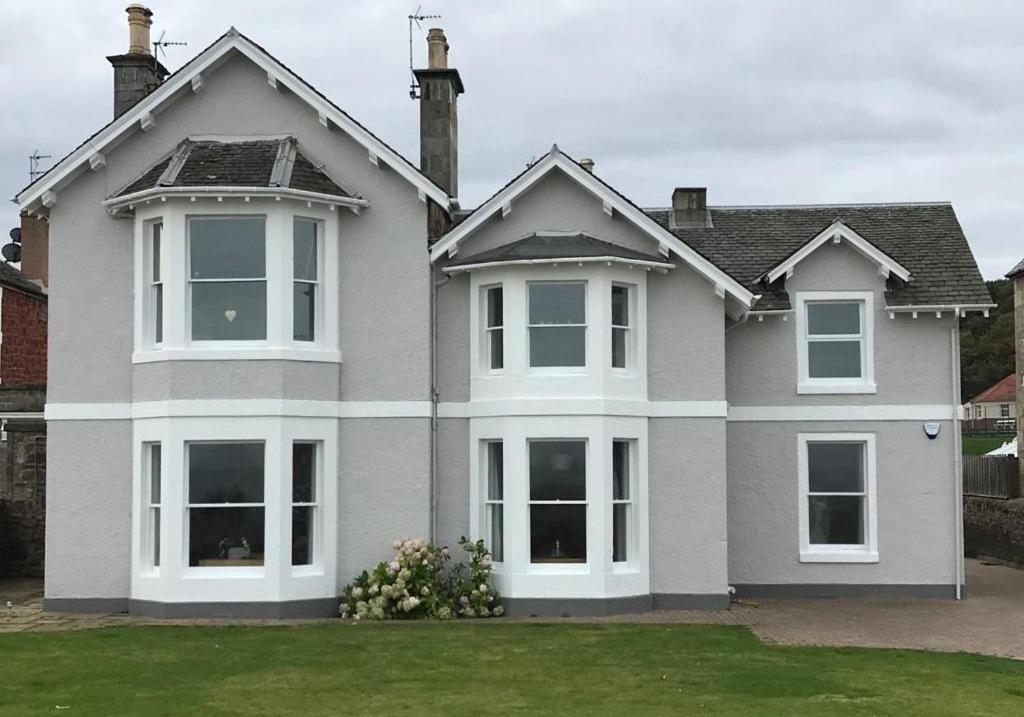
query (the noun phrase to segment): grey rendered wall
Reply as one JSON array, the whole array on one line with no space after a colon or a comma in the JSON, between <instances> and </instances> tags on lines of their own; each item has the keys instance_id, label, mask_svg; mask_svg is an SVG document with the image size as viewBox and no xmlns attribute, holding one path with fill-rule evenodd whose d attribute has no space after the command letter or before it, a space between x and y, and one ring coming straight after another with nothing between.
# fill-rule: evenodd
<instances>
[{"instance_id":1,"label":"grey rendered wall","mask_svg":"<svg viewBox=\"0 0 1024 717\"><path fill-rule=\"evenodd\" d=\"M728 587L728 566L726 488L726 432L724 419L711 418L656 418L648 421L651 590L654 594L725 595Z\"/></svg>"},{"instance_id":2,"label":"grey rendered wall","mask_svg":"<svg viewBox=\"0 0 1024 717\"><path fill-rule=\"evenodd\" d=\"M468 401L470 397L470 299L469 292L470 280L467 272L451 276L446 282L442 276L438 281L445 281L437 290L437 330L438 334L437 383L441 401Z\"/></svg>"},{"instance_id":3,"label":"grey rendered wall","mask_svg":"<svg viewBox=\"0 0 1024 717\"><path fill-rule=\"evenodd\" d=\"M136 401L222 399L245 399L255 397L273 399L312 400L339 400L340 368L337 364L300 361L253 360L249 361L181 361L138 364L134 367L132 399Z\"/></svg>"},{"instance_id":4,"label":"grey rendered wall","mask_svg":"<svg viewBox=\"0 0 1024 717\"><path fill-rule=\"evenodd\" d=\"M131 497L131 422L126 420L113 421L58 421L48 423L48 457L45 598L88 598L95 599L126 598L129 593L130 569Z\"/></svg>"},{"instance_id":5,"label":"grey rendered wall","mask_svg":"<svg viewBox=\"0 0 1024 717\"><path fill-rule=\"evenodd\" d=\"M728 423L729 487L729 580L734 584L837 584L922 584L955 585L955 478L952 443L954 423L943 422L938 439L928 440L919 422L857 422L800 423L766 422ZM798 531L797 436L799 432L872 432L876 434L879 562L875 564L803 564L799 562Z\"/></svg>"},{"instance_id":6,"label":"grey rendered wall","mask_svg":"<svg viewBox=\"0 0 1024 717\"><path fill-rule=\"evenodd\" d=\"M760 322L750 321L726 332L726 384L729 404L739 406L773 405L902 404L947 404L951 402L952 381L950 333L953 320L949 311L937 319L933 313L922 313L917 320L903 313L890 320L884 309L884 282L874 265L844 245L837 247L829 244L822 247L797 266L795 274L786 284L793 302L797 291L830 290L874 291L874 359L877 394L823 395L797 395L796 330L795 314L786 323L774 316Z\"/></svg>"},{"instance_id":7,"label":"grey rendered wall","mask_svg":"<svg viewBox=\"0 0 1024 717\"><path fill-rule=\"evenodd\" d=\"M453 547L453 555L460 560L465 556L454 551L460 536L470 536L469 512L470 508L469 435L469 419L448 418L439 420L438 451L438 506L437 543Z\"/></svg>"}]
</instances>

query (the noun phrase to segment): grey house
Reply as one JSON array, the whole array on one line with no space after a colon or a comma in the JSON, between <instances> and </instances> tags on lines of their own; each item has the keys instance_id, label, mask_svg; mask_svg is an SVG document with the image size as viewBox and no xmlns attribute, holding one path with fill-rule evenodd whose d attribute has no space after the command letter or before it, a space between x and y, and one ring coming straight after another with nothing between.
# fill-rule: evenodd
<instances>
[{"instance_id":1,"label":"grey house","mask_svg":"<svg viewBox=\"0 0 1024 717\"><path fill-rule=\"evenodd\" d=\"M958 465L958 319L991 303L950 204L709 207L704 188L665 188L665 207L640 208L600 178L589 160L576 161L555 147L472 212L458 205L457 97L464 90L441 31L431 30L429 69L419 71L422 154L417 168L251 40L232 29L171 76L147 53L149 11L132 6L133 50L115 58L115 118L16 197L19 207L50 222L49 463L46 601L52 609L121 610L154 615L333 615L339 590L359 570L387 556L394 538L415 535L452 545L462 533L485 539L497 558L496 582L513 613L595 613L668 607L726 607L732 589L742 595L959 597L963 581Z\"/></svg>"}]
</instances>

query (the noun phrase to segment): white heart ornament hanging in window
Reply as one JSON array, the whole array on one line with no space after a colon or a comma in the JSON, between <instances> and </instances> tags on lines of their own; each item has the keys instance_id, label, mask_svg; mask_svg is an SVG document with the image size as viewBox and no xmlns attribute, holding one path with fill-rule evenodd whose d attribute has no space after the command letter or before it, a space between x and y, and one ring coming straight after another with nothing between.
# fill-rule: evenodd
<instances>
[{"instance_id":1,"label":"white heart ornament hanging in window","mask_svg":"<svg viewBox=\"0 0 1024 717\"><path fill-rule=\"evenodd\" d=\"M237 311L234 309L229 309L224 312L225 317L230 324L235 319L237 315Z\"/></svg>"}]
</instances>

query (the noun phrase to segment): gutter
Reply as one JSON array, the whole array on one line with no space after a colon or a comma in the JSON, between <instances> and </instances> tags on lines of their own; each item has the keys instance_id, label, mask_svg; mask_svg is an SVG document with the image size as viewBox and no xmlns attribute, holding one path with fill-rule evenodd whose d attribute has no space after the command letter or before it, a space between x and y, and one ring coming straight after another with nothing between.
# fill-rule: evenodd
<instances>
[{"instance_id":1,"label":"gutter","mask_svg":"<svg viewBox=\"0 0 1024 717\"><path fill-rule=\"evenodd\" d=\"M127 206L130 210L137 204L148 202L167 196L184 196L188 197L205 196L271 197L286 198L342 206L357 209L370 206L366 199L355 197L347 197L282 187L204 186L202 187L156 187L105 200L102 205L113 213Z\"/></svg>"}]
</instances>

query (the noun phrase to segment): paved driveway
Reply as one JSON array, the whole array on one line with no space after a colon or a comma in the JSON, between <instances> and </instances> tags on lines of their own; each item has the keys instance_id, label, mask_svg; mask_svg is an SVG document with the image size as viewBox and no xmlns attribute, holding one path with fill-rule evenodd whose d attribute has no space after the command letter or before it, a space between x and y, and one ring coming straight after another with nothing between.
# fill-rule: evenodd
<instances>
[{"instance_id":1,"label":"paved driveway","mask_svg":"<svg viewBox=\"0 0 1024 717\"><path fill-rule=\"evenodd\" d=\"M1024 660L1024 571L968 559L966 566L969 597L961 602L939 599L871 600L766 600L756 606L740 605L726 611L662 611L580 621L600 621L747 625L763 640L774 644L883 647L975 652ZM0 633L81 629L114 625L151 623L155 621L125 616L81 615L42 612L39 583L0 583ZM225 622L215 621L178 621L203 624ZM13 597L13 606L7 609L4 601Z\"/></svg>"}]
</instances>

